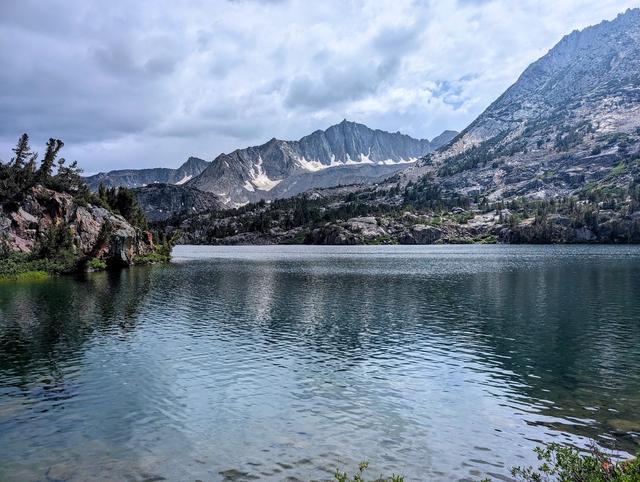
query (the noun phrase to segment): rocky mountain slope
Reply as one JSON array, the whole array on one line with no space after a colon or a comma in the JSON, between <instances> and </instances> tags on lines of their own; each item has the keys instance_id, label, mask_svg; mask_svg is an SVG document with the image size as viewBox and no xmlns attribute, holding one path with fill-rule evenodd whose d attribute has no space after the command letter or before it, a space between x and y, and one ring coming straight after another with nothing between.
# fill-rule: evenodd
<instances>
[{"instance_id":1,"label":"rocky mountain slope","mask_svg":"<svg viewBox=\"0 0 640 482\"><path fill-rule=\"evenodd\" d=\"M221 209L223 206L218 197L214 194L201 191L192 187L177 185L156 183L133 189L135 195L148 220L152 222L165 220L173 216L182 216Z\"/></svg>"},{"instance_id":2,"label":"rocky mountain slope","mask_svg":"<svg viewBox=\"0 0 640 482\"><path fill-rule=\"evenodd\" d=\"M371 182L402 167L451 140L456 133L448 130L432 141L415 139L403 134L370 129L365 125L344 121L323 131L319 130L297 141L287 141L272 139L263 145L236 150L229 154L221 154L197 177L188 182L188 186L217 194L225 204L232 206L262 199L274 199L292 195L310 187L337 185L342 182ZM368 165L370 169L357 171L333 171L334 167ZM319 180L319 184L314 183L315 178ZM297 176L303 177L288 181Z\"/></svg>"},{"instance_id":3,"label":"rocky mountain slope","mask_svg":"<svg viewBox=\"0 0 640 482\"><path fill-rule=\"evenodd\" d=\"M181 185L200 174L210 164L206 161L195 157L190 157L178 169L165 168L131 169L110 171L105 173L100 173L83 178L91 190L96 191L101 183L106 187L123 187L132 188L145 186L156 183L160 183Z\"/></svg>"},{"instance_id":4,"label":"rocky mountain slope","mask_svg":"<svg viewBox=\"0 0 640 482\"><path fill-rule=\"evenodd\" d=\"M358 184L371 184L384 181L395 173L407 167L404 163L377 165L365 163L363 164L338 166L313 172L304 172L291 175L280 182L271 192L272 199L288 198L313 189Z\"/></svg>"},{"instance_id":5,"label":"rocky mountain slope","mask_svg":"<svg viewBox=\"0 0 640 482\"><path fill-rule=\"evenodd\" d=\"M573 194L589 183L598 182L617 168L620 186L631 181L626 164L638 149L640 121L640 9L632 9L614 19L567 35L543 57L529 66L515 83L489 107L446 148L424 158L406 172L406 179L415 179L426 174L436 176L446 188L468 195L480 194L494 200L522 196L545 199Z\"/></svg>"}]
</instances>

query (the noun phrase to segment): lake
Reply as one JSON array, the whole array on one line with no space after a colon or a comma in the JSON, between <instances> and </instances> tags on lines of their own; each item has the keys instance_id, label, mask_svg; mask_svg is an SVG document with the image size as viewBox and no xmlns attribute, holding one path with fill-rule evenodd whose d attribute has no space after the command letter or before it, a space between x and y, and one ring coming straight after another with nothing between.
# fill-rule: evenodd
<instances>
[{"instance_id":1,"label":"lake","mask_svg":"<svg viewBox=\"0 0 640 482\"><path fill-rule=\"evenodd\" d=\"M0 481L170 480L329 480L337 466L352 471L360 460L370 460L370 475L404 473L408 480L478 480L483 477L504 478L512 466L535 463L534 446L553 441L585 446L591 437L620 456L637 451L640 441L640 247L626 246L193 247L178 246L172 264L32 282L0 282Z\"/></svg>"}]
</instances>

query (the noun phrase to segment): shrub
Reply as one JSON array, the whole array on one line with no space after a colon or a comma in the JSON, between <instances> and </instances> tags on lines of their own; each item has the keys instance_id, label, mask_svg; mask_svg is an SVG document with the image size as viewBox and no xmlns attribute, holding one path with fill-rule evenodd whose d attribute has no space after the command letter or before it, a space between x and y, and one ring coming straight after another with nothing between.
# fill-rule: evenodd
<instances>
[{"instance_id":1,"label":"shrub","mask_svg":"<svg viewBox=\"0 0 640 482\"><path fill-rule=\"evenodd\" d=\"M38 259L29 254L12 252L5 257L3 257L0 263L0 278L21 279L41 278L43 273L58 274L70 271L69 265L58 260L46 259Z\"/></svg>"},{"instance_id":2,"label":"shrub","mask_svg":"<svg viewBox=\"0 0 640 482\"><path fill-rule=\"evenodd\" d=\"M145 255L139 256L135 258L135 264L140 265L152 264L169 262L171 258L170 256L162 254L156 251Z\"/></svg>"},{"instance_id":3,"label":"shrub","mask_svg":"<svg viewBox=\"0 0 640 482\"><path fill-rule=\"evenodd\" d=\"M89 261L87 265L90 270L97 271L101 271L106 269L107 265L105 261L101 259L97 258L94 258Z\"/></svg>"},{"instance_id":4,"label":"shrub","mask_svg":"<svg viewBox=\"0 0 640 482\"><path fill-rule=\"evenodd\" d=\"M357 473L353 477L349 476L347 472L342 472L337 469L334 475L334 480L337 482L365 482L364 475L363 475L369 464L367 461L364 461L359 464L359 468ZM381 477L375 479L376 482L404 482L404 477L397 475L393 475L390 477L385 478Z\"/></svg>"},{"instance_id":5,"label":"shrub","mask_svg":"<svg viewBox=\"0 0 640 482\"><path fill-rule=\"evenodd\" d=\"M75 254L71 232L68 228L62 225L57 225L49 228L38 241L31 256L32 260L44 263L52 268L44 270L60 273L73 271L78 263L78 259Z\"/></svg>"},{"instance_id":6,"label":"shrub","mask_svg":"<svg viewBox=\"0 0 640 482\"><path fill-rule=\"evenodd\" d=\"M530 467L525 468L517 467L512 470L512 474L517 481L524 482L540 482L554 480L565 482L640 482L640 462L637 458L630 461L616 463L593 444L588 454L582 454L576 449L555 444L551 444L544 448L538 447L535 451L541 464L537 469Z\"/></svg>"}]
</instances>

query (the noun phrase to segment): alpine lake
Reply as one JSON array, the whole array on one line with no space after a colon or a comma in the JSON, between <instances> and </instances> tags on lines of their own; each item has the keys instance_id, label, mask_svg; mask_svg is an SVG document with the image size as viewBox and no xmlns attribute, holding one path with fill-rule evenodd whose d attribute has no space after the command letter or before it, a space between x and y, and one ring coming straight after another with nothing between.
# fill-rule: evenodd
<instances>
[{"instance_id":1,"label":"alpine lake","mask_svg":"<svg viewBox=\"0 0 640 482\"><path fill-rule=\"evenodd\" d=\"M331 480L336 468L353 472L361 459L370 461L370 476L404 474L407 481L508 479L511 466L535 464L534 447L553 441L586 448L592 441L622 458L640 449L640 246L531 246L467 245L463 246L365 246L355 247L283 246L242 247L176 246L172 263L76 277L56 277L35 282L0 282L0 477L1 481Z\"/></svg>"}]
</instances>

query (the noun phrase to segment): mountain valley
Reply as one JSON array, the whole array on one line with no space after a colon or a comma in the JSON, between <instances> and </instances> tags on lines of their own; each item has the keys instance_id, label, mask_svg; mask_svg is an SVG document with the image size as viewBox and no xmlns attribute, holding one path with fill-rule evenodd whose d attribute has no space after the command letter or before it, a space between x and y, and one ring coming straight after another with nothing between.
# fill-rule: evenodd
<instances>
[{"instance_id":1,"label":"mountain valley","mask_svg":"<svg viewBox=\"0 0 640 482\"><path fill-rule=\"evenodd\" d=\"M640 9L632 9L612 20L566 35L550 52L527 68L515 84L486 109L473 123L448 143L372 186L350 186L308 190L296 198L268 204L260 203L233 210L206 213L183 219L166 229L182 229L184 240L193 243L267 243L298 242L327 244L469 242L640 242Z\"/></svg>"}]
</instances>

